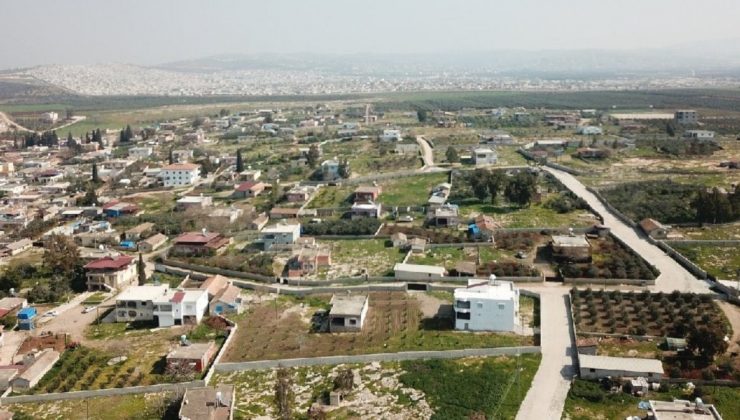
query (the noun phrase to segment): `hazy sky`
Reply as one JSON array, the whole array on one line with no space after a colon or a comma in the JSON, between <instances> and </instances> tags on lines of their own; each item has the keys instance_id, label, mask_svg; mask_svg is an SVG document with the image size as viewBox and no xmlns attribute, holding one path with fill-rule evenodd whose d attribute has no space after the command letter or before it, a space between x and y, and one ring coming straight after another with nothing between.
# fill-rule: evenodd
<instances>
[{"instance_id":1,"label":"hazy sky","mask_svg":"<svg viewBox=\"0 0 740 420\"><path fill-rule=\"evenodd\" d=\"M0 0L0 68L29 66L37 64L119 62L139 64L153 64L225 53L296 52L341 53L390 53L468 51L485 51L497 49L578 49L589 48L618 49L671 46L703 40L740 38L740 0L621 0L617 1L577 0L258 0Z\"/></svg>"}]
</instances>

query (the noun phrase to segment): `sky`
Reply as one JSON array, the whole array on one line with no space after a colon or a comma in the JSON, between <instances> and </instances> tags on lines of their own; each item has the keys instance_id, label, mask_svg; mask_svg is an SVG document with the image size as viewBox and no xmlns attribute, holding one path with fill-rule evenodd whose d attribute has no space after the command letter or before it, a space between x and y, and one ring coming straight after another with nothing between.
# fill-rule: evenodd
<instances>
[{"instance_id":1,"label":"sky","mask_svg":"<svg viewBox=\"0 0 740 420\"><path fill-rule=\"evenodd\" d=\"M621 0L617 1L577 0L262 0L2 0L0 7L0 68L13 68L47 64L125 63L147 65L225 54L300 53L360 54L364 53L405 54L414 53L483 52L501 49L526 50L662 48L708 40L740 39L740 0Z\"/></svg>"}]
</instances>

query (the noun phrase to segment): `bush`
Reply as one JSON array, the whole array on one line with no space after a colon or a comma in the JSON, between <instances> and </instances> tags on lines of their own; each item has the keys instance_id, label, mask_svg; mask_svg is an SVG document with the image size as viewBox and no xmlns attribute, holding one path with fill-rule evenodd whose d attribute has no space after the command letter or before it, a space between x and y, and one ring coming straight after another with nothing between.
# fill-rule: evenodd
<instances>
[{"instance_id":1,"label":"bush","mask_svg":"<svg viewBox=\"0 0 740 420\"><path fill-rule=\"evenodd\" d=\"M318 223L306 224L302 226L303 234L319 236L324 235L373 235L378 229L382 223L380 220L372 218L363 218L356 220L329 220Z\"/></svg>"},{"instance_id":2,"label":"bush","mask_svg":"<svg viewBox=\"0 0 740 420\"><path fill-rule=\"evenodd\" d=\"M578 380L574 382L570 392L574 397L584 399L588 401L598 403L603 401L606 395L606 394L599 384L593 382L582 380Z\"/></svg>"}]
</instances>

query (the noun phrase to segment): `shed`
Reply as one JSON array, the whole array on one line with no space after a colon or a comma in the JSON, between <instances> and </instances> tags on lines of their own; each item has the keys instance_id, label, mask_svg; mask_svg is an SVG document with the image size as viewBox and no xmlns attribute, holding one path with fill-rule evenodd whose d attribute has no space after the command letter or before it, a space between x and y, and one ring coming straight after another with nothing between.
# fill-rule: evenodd
<instances>
[{"instance_id":1,"label":"shed","mask_svg":"<svg viewBox=\"0 0 740 420\"><path fill-rule=\"evenodd\" d=\"M654 381L659 380L663 377L664 371L661 361L654 359L616 357L587 355L579 354L580 376L584 379L599 379L607 377L644 377Z\"/></svg>"},{"instance_id":2,"label":"shed","mask_svg":"<svg viewBox=\"0 0 740 420\"><path fill-rule=\"evenodd\" d=\"M364 323L369 306L369 298L365 295L334 295L331 300L331 308L329 312L329 332L352 332L361 331Z\"/></svg>"}]
</instances>

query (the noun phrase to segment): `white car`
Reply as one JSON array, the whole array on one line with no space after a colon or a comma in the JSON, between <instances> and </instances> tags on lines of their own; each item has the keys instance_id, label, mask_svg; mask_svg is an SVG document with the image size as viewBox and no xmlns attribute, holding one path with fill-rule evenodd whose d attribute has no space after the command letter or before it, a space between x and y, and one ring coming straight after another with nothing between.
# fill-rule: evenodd
<instances>
[{"instance_id":1,"label":"white car","mask_svg":"<svg viewBox=\"0 0 740 420\"><path fill-rule=\"evenodd\" d=\"M97 307L98 306L88 306L84 308L83 313L84 314L90 313L90 312L94 311Z\"/></svg>"},{"instance_id":2,"label":"white car","mask_svg":"<svg viewBox=\"0 0 740 420\"><path fill-rule=\"evenodd\" d=\"M54 317L58 316L58 312L56 310L52 310L45 313L44 316L53 317Z\"/></svg>"}]
</instances>

